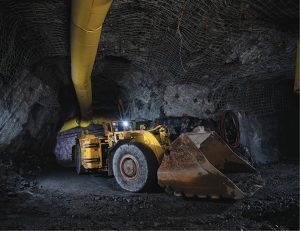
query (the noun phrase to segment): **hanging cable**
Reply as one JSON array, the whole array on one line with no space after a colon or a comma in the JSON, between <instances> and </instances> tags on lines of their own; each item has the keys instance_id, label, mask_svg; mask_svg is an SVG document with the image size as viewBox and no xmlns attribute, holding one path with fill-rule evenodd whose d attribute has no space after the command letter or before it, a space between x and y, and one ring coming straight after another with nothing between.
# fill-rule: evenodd
<instances>
[{"instance_id":1,"label":"hanging cable","mask_svg":"<svg viewBox=\"0 0 300 231\"><path fill-rule=\"evenodd\" d=\"M239 121L237 116L234 112L230 111L226 111L222 114L220 122L220 131L221 135L228 145L232 148L236 148L240 146L240 134Z\"/></svg>"}]
</instances>

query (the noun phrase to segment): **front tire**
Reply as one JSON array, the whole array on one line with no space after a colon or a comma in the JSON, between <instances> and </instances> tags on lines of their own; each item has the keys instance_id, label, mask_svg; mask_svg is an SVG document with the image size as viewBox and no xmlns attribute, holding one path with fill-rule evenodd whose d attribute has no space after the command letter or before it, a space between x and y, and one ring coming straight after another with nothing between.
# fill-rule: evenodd
<instances>
[{"instance_id":1,"label":"front tire","mask_svg":"<svg viewBox=\"0 0 300 231\"><path fill-rule=\"evenodd\" d=\"M157 185L157 176L158 162L155 155L151 149L144 145L140 143L127 143L129 144L124 144L119 147L114 154L113 159L113 172L116 180L120 187L128 191L133 192L137 192L146 191Z\"/></svg>"},{"instance_id":2,"label":"front tire","mask_svg":"<svg viewBox=\"0 0 300 231\"><path fill-rule=\"evenodd\" d=\"M78 175L82 175L85 171L85 170L82 164L81 154L81 150L79 142L77 142L75 152L75 159L76 171Z\"/></svg>"}]
</instances>

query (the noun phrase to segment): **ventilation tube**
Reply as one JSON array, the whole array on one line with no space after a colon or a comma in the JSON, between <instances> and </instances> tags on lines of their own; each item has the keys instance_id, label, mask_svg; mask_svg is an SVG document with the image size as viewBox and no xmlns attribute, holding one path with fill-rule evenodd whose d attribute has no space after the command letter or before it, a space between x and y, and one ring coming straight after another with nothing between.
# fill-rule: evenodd
<instances>
[{"instance_id":1,"label":"ventilation tube","mask_svg":"<svg viewBox=\"0 0 300 231\"><path fill-rule=\"evenodd\" d=\"M91 76L96 56L102 28L104 20L112 3L112 0L72 0L71 21L71 70L73 83L76 93L81 115L80 120L76 119L66 122L62 130L65 130L80 126L86 127L93 122L92 115L92 97ZM97 122L99 119L93 119Z\"/></svg>"}]
</instances>

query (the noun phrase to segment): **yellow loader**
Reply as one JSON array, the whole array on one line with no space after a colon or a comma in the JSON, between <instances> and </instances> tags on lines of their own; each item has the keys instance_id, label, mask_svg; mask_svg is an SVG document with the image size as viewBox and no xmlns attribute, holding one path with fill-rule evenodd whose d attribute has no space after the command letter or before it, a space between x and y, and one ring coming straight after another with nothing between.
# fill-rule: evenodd
<instances>
[{"instance_id":1,"label":"yellow loader","mask_svg":"<svg viewBox=\"0 0 300 231\"><path fill-rule=\"evenodd\" d=\"M181 134L172 144L167 127L161 125L146 131L143 126L136 129L136 123L127 121L104 121L104 128L105 132L103 136L98 136L88 133L86 129L79 134L73 152L77 173L80 174L89 170L101 170L107 171L109 175L114 175L118 184L124 189L133 192L145 191L157 183L168 191L179 195L216 198L228 198L239 199L245 196L248 191L254 192L258 186L248 180L254 178L250 175L256 170L234 153L215 132L197 132ZM93 118L92 101L92 89L91 76L101 35L104 20L113 0L72 0L70 38L71 46L71 67L72 79L80 111L80 116L65 123L61 131L65 131L77 127L86 128L91 124L102 124L101 119ZM238 176L245 176L242 180L231 175L238 172Z\"/></svg>"},{"instance_id":2,"label":"yellow loader","mask_svg":"<svg viewBox=\"0 0 300 231\"><path fill-rule=\"evenodd\" d=\"M114 175L119 186L124 189L131 192L137 192L146 191L158 184L168 192L172 192L176 195L183 195L187 197L212 198L221 198L242 199L246 194L235 183L228 178L225 174L238 172L240 176L242 172L250 174L257 172L252 166L235 154L223 140L215 132L195 132L182 134L171 144L170 135L167 127L161 125L149 130L145 130L142 124L138 130L135 130L136 124L134 121L112 121L103 123L104 131L104 136L98 136L91 134L86 130L82 131L78 135L73 155L75 160L77 173L80 174L90 170L96 170L107 171L109 175ZM256 190L260 185L251 185L251 191ZM246 187L250 187L248 182Z\"/></svg>"}]
</instances>

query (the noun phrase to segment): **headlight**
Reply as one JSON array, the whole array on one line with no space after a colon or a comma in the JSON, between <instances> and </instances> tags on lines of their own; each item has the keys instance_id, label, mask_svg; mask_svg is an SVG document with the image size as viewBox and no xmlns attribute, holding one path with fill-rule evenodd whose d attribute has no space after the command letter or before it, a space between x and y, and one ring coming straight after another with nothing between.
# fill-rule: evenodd
<instances>
[{"instance_id":1,"label":"headlight","mask_svg":"<svg viewBox=\"0 0 300 231\"><path fill-rule=\"evenodd\" d=\"M124 127L128 127L129 126L129 122L127 121L123 121L123 125Z\"/></svg>"}]
</instances>

